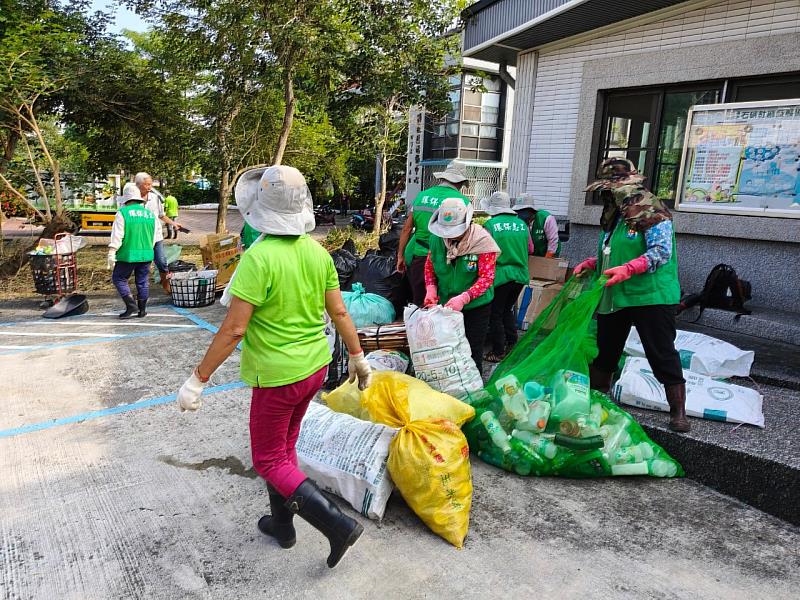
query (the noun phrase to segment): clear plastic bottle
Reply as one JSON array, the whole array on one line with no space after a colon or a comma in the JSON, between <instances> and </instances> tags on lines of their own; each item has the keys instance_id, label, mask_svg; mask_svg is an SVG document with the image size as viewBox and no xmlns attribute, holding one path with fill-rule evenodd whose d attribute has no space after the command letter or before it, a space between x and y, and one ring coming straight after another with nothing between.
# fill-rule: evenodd
<instances>
[{"instance_id":1,"label":"clear plastic bottle","mask_svg":"<svg viewBox=\"0 0 800 600\"><path fill-rule=\"evenodd\" d=\"M551 460L556 456L558 449L553 442L542 435L529 431L514 429L511 436L520 440L530 446L536 452L545 458Z\"/></svg>"},{"instance_id":2,"label":"clear plastic bottle","mask_svg":"<svg viewBox=\"0 0 800 600\"><path fill-rule=\"evenodd\" d=\"M561 420L590 414L589 381L587 375L569 370L560 370L554 375L552 382L553 394L552 392L553 404L552 416L556 417Z\"/></svg>"},{"instance_id":3,"label":"clear plastic bottle","mask_svg":"<svg viewBox=\"0 0 800 600\"><path fill-rule=\"evenodd\" d=\"M638 462L640 463L622 464L616 464L611 466L612 475L617 476L647 475L649 472L648 464L644 462Z\"/></svg>"},{"instance_id":4,"label":"clear plastic bottle","mask_svg":"<svg viewBox=\"0 0 800 600\"><path fill-rule=\"evenodd\" d=\"M657 477L674 477L677 473L677 467L674 462L663 460L655 459L648 461L648 471L650 475Z\"/></svg>"},{"instance_id":5,"label":"clear plastic bottle","mask_svg":"<svg viewBox=\"0 0 800 600\"><path fill-rule=\"evenodd\" d=\"M551 407L549 403L543 400L537 400L530 405L528 418L516 422L516 428L534 432L541 432L546 428L551 411Z\"/></svg>"},{"instance_id":6,"label":"clear plastic bottle","mask_svg":"<svg viewBox=\"0 0 800 600\"><path fill-rule=\"evenodd\" d=\"M529 413L528 399L522 391L522 387L518 379L512 374L498 380L495 385L498 392L505 411L509 414L516 420L521 420L527 418Z\"/></svg>"},{"instance_id":7,"label":"clear plastic bottle","mask_svg":"<svg viewBox=\"0 0 800 600\"><path fill-rule=\"evenodd\" d=\"M638 463L652 458L654 454L651 446L645 442L643 442L638 444L621 448L614 453L612 462L615 464L632 463Z\"/></svg>"},{"instance_id":8,"label":"clear plastic bottle","mask_svg":"<svg viewBox=\"0 0 800 600\"><path fill-rule=\"evenodd\" d=\"M480 419L491 439L493 443L505 453L510 452L512 448L508 440L509 437L492 411L487 411L481 414Z\"/></svg>"}]
</instances>

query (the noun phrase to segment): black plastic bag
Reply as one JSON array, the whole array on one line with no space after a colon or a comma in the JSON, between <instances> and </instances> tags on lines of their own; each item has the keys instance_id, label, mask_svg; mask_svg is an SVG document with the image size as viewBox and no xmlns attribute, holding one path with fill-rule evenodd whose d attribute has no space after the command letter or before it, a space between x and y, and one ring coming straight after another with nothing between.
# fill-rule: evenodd
<instances>
[{"instance_id":1,"label":"black plastic bag","mask_svg":"<svg viewBox=\"0 0 800 600\"><path fill-rule=\"evenodd\" d=\"M342 248L331 253L338 276L341 291L350 291L353 280L353 277L358 265L359 259L355 254L346 249L347 244Z\"/></svg>"},{"instance_id":2,"label":"black plastic bag","mask_svg":"<svg viewBox=\"0 0 800 600\"><path fill-rule=\"evenodd\" d=\"M403 227L401 223L396 223L385 233L380 236L379 243L380 254L387 256L396 256L399 248L400 235Z\"/></svg>"},{"instance_id":3,"label":"black plastic bag","mask_svg":"<svg viewBox=\"0 0 800 600\"><path fill-rule=\"evenodd\" d=\"M353 279L353 283L358 282L364 285L366 292L376 294L388 299L393 304L396 314L402 314L402 311L410 296L410 288L407 284L403 275L396 271L396 255L385 256L370 250L364 258L360 260Z\"/></svg>"}]
</instances>

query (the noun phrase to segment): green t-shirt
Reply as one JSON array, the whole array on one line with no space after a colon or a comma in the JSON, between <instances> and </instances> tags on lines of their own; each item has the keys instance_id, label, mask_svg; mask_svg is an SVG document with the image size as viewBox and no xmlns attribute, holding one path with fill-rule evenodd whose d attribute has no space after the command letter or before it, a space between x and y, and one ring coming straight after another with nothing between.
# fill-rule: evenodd
<instances>
[{"instance_id":1,"label":"green t-shirt","mask_svg":"<svg viewBox=\"0 0 800 600\"><path fill-rule=\"evenodd\" d=\"M243 228L241 232L241 240L243 248L246 250L252 245L261 234L261 233L252 227L245 221Z\"/></svg>"},{"instance_id":2,"label":"green t-shirt","mask_svg":"<svg viewBox=\"0 0 800 600\"><path fill-rule=\"evenodd\" d=\"M254 311L243 340L240 370L242 380L250 386L266 388L287 385L301 381L331 362L331 355L324 331L325 292L339 288L338 276L331 256L317 242L307 235L297 236L268 236L243 254L230 290L231 294L255 306Z\"/></svg>"},{"instance_id":3,"label":"green t-shirt","mask_svg":"<svg viewBox=\"0 0 800 600\"><path fill-rule=\"evenodd\" d=\"M173 195L169 195L164 198L164 208L166 216L172 218L178 216L178 208L179 208L177 199Z\"/></svg>"},{"instance_id":4,"label":"green t-shirt","mask_svg":"<svg viewBox=\"0 0 800 600\"><path fill-rule=\"evenodd\" d=\"M501 253L497 260L495 274L494 287L497 288L509 282L514 282L527 285L530 279L528 263L528 242L529 232L525 223L516 216L502 214L493 217L486 222L484 226L501 249Z\"/></svg>"}]
</instances>

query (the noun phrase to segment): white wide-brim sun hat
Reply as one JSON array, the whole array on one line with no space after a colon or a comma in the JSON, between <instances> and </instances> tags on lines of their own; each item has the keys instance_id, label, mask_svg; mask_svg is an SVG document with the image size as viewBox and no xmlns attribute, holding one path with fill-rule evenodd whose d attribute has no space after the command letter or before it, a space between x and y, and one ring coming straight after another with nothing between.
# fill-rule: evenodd
<instances>
[{"instance_id":1,"label":"white wide-brim sun hat","mask_svg":"<svg viewBox=\"0 0 800 600\"><path fill-rule=\"evenodd\" d=\"M466 169L466 165L458 161L453 161L446 167L445 171L437 172L433 174L436 179L447 181L455 185L469 181Z\"/></svg>"},{"instance_id":2,"label":"white wide-brim sun hat","mask_svg":"<svg viewBox=\"0 0 800 600\"><path fill-rule=\"evenodd\" d=\"M315 222L312 198L304 177L300 171L293 167L280 165L251 169L242 174L236 184L234 192L235 200L244 220L254 229L264 234L292 236L311 232L315 227Z\"/></svg>"},{"instance_id":3,"label":"white wide-brim sun hat","mask_svg":"<svg viewBox=\"0 0 800 600\"><path fill-rule=\"evenodd\" d=\"M513 207L511 208L515 211L527 210L528 209L532 210L536 210L534 196L530 193L523 193L517 198Z\"/></svg>"},{"instance_id":4,"label":"white wide-brim sun hat","mask_svg":"<svg viewBox=\"0 0 800 600\"><path fill-rule=\"evenodd\" d=\"M123 197L123 203L126 203L130 201L136 201L140 202L143 201L140 190L136 184L132 182L129 182L124 185L122 199Z\"/></svg>"},{"instance_id":5,"label":"white wide-brim sun hat","mask_svg":"<svg viewBox=\"0 0 800 600\"><path fill-rule=\"evenodd\" d=\"M511 207L511 200L509 195L505 192L495 192L488 198L484 198L482 201L482 210L491 216L496 216L502 214L517 215Z\"/></svg>"},{"instance_id":6,"label":"white wide-brim sun hat","mask_svg":"<svg viewBox=\"0 0 800 600\"><path fill-rule=\"evenodd\" d=\"M447 198L442 201L439 207L433 214L430 220L428 228L431 233L443 239L451 239L463 235L471 224L475 207L471 205L465 205L464 200L460 198Z\"/></svg>"}]
</instances>

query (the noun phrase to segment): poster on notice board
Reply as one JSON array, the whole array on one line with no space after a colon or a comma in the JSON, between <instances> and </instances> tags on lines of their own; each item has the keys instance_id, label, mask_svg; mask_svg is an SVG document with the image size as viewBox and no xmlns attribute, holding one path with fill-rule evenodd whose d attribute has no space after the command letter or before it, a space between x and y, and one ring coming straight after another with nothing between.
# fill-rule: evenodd
<instances>
[{"instance_id":1,"label":"poster on notice board","mask_svg":"<svg viewBox=\"0 0 800 600\"><path fill-rule=\"evenodd\" d=\"M681 172L678 209L692 211L790 217L800 217L800 101L778 101L774 102L707 105L694 107L690 111Z\"/></svg>"}]
</instances>

